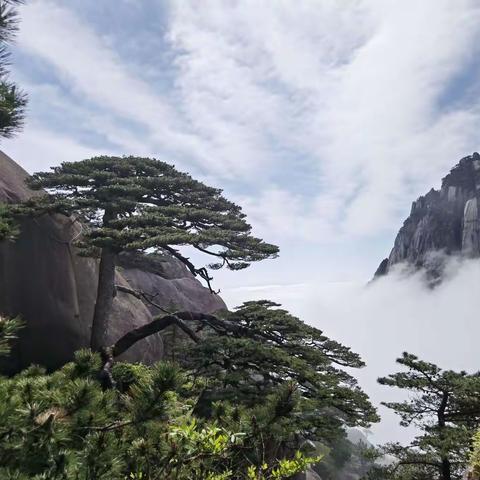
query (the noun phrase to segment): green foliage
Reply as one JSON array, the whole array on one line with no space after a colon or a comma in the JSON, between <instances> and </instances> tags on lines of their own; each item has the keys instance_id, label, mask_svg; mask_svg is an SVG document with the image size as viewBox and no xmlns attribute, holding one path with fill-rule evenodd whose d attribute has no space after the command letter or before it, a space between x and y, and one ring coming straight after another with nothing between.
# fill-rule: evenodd
<instances>
[{"instance_id":1,"label":"green foliage","mask_svg":"<svg viewBox=\"0 0 480 480\"><path fill-rule=\"evenodd\" d=\"M58 371L48 375L42 368L33 367L12 378L0 378L0 478L8 480L19 479L87 479L91 480L168 479L275 479L286 478L318 460L299 453L286 457L279 456L268 465L254 462L262 441L252 421L255 412L247 410L234 421L223 422L219 419L207 421L194 415L192 406L196 403L195 390L185 380L185 375L170 363L161 363L151 366L120 364L115 367L114 375L123 382L123 389L103 390L97 376L100 360L99 356L86 351L76 353L75 360Z\"/></svg>"},{"instance_id":2,"label":"green foliage","mask_svg":"<svg viewBox=\"0 0 480 480\"><path fill-rule=\"evenodd\" d=\"M11 344L17 337L17 331L22 327L22 322L18 319L13 319L5 318L0 316L0 356L4 356L10 353Z\"/></svg>"},{"instance_id":3,"label":"green foliage","mask_svg":"<svg viewBox=\"0 0 480 480\"><path fill-rule=\"evenodd\" d=\"M215 324L213 328L205 327L203 340L177 356L186 368L193 372L193 377L200 376L208 380L195 411L207 418L213 416L235 418L243 408L255 409L258 426L264 425L263 442L273 451L295 449L304 441L322 442L327 445L337 442L344 437L344 426L366 426L378 420L376 413L364 392L359 388L355 379L340 367L358 368L364 365L357 354L346 347L328 338L319 330L306 324L271 301L246 302L234 312L226 314L223 325ZM236 407L232 412L215 411L215 401L229 402Z\"/></svg>"},{"instance_id":4,"label":"green foliage","mask_svg":"<svg viewBox=\"0 0 480 480\"><path fill-rule=\"evenodd\" d=\"M77 215L89 226L82 238L84 248L88 251L93 247L108 248L113 251L157 249L171 252L173 246L191 246L218 258L222 265L214 264L214 268L223 265L233 270L247 267L251 262L276 256L278 248L252 236L250 226L246 221L240 207L224 198L221 190L207 186L168 164L154 159L134 157L107 157L103 156L72 163L64 163L50 172L36 173L29 183L32 188L45 188L51 195L37 200L36 208Z\"/></svg>"},{"instance_id":5,"label":"green foliage","mask_svg":"<svg viewBox=\"0 0 480 480\"><path fill-rule=\"evenodd\" d=\"M471 452L469 458L469 463L471 474L471 480L480 478L480 431L477 431L473 437L473 443Z\"/></svg>"},{"instance_id":6,"label":"green foliage","mask_svg":"<svg viewBox=\"0 0 480 480\"><path fill-rule=\"evenodd\" d=\"M18 232L18 228L17 224L10 211L6 205L0 203L0 241L7 240L13 240Z\"/></svg>"},{"instance_id":7,"label":"green foliage","mask_svg":"<svg viewBox=\"0 0 480 480\"><path fill-rule=\"evenodd\" d=\"M280 460L277 467L269 468L267 464L263 464L260 466L256 466L252 465L248 467L248 480L259 480L270 479L275 480L279 479L290 478L297 473L305 471L312 463L312 461L319 462L321 457L312 458L306 457L300 452L297 452L292 459L284 459Z\"/></svg>"},{"instance_id":8,"label":"green foliage","mask_svg":"<svg viewBox=\"0 0 480 480\"><path fill-rule=\"evenodd\" d=\"M407 427L412 425L420 429L420 434L406 447L396 443L386 445L380 453L392 455L396 460L391 466L377 469L371 473L371 478L387 478L407 480L435 479L446 480L461 478L468 462L469 452L471 448L473 435L480 425L480 375L463 372L445 371L434 364L419 360L416 356L406 353L396 361L408 370L393 374L378 380L381 384L399 388L410 392L409 399L402 402L392 402L383 404L395 411L401 417L401 425Z\"/></svg>"},{"instance_id":9,"label":"green foliage","mask_svg":"<svg viewBox=\"0 0 480 480\"><path fill-rule=\"evenodd\" d=\"M6 138L10 138L15 135L18 131L22 129L24 122L24 114L27 103L27 97L16 85L16 84L6 79L6 76L0 74L0 136ZM0 49L0 57L2 54L1 47Z\"/></svg>"},{"instance_id":10,"label":"green foliage","mask_svg":"<svg viewBox=\"0 0 480 480\"><path fill-rule=\"evenodd\" d=\"M23 2L16 0L0 0L0 136L6 138L13 136L23 125L24 113L27 102L26 96L13 82L9 80L8 73L9 56L8 45L12 40L17 30L18 22L16 7ZM1 234L1 225L0 227L0 236Z\"/></svg>"}]
</instances>

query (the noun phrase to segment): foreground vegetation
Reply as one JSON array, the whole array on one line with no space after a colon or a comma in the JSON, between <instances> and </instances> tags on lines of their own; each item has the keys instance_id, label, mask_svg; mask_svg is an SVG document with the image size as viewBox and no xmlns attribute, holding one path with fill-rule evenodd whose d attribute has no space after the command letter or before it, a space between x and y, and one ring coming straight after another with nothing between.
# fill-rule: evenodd
<instances>
[{"instance_id":1,"label":"foreground vegetation","mask_svg":"<svg viewBox=\"0 0 480 480\"><path fill-rule=\"evenodd\" d=\"M189 375L174 365L164 362L151 366L117 363L112 372L118 388L105 390L98 378L101 362L100 355L87 351L76 352L74 361L50 375L41 368L34 365L12 378L0 378L0 479L89 479L93 480L140 479L279 479L289 477L320 458L310 458L299 452L284 456L278 455L268 464L265 459L270 456L266 449L272 436L271 425L286 439L289 424L298 412L299 395L292 383L288 382L265 397L262 406L247 407L226 402L215 403L208 419L195 414L200 396L206 385L204 380ZM1 320L0 331L2 353L5 354L18 326L15 321Z\"/></svg>"}]
</instances>

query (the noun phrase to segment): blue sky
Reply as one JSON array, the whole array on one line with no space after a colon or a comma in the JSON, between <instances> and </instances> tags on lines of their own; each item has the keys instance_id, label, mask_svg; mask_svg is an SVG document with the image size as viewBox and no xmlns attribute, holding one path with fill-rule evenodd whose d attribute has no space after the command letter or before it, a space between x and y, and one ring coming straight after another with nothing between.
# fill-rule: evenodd
<instances>
[{"instance_id":1,"label":"blue sky","mask_svg":"<svg viewBox=\"0 0 480 480\"><path fill-rule=\"evenodd\" d=\"M414 198L436 186L458 159L479 149L480 106L477 100L479 91L480 5L476 0L295 0L262 1L256 0L161 1L157 0L30 0L21 10L22 24L13 55L13 76L31 96L26 130L15 139L4 141L2 149L31 172L60 163L105 153L146 155L169 161L208 183L225 189L226 195L243 205L258 235L281 246L281 258L235 273L218 272L217 284L230 304L255 296L273 296L313 323L319 307L305 309L316 298L342 298L341 285L366 282L389 250ZM350 323L324 319L321 326L349 344L355 343ZM368 351L372 345L358 343L358 349Z\"/></svg>"},{"instance_id":2,"label":"blue sky","mask_svg":"<svg viewBox=\"0 0 480 480\"><path fill-rule=\"evenodd\" d=\"M244 205L260 233L274 235L279 240L343 246L344 241L372 242L385 250L413 198L435 183L457 159L475 149L479 114L472 100L478 89L478 30L476 26L480 11L475 2L429 2L344 1L277 1L273 9L267 2L241 1L208 1L199 8L195 2L122 1L34 0L22 9L23 22L14 57L15 73L31 97L27 131L18 139L3 146L31 171L99 152L150 154L166 159L225 190Z\"/></svg>"}]
</instances>

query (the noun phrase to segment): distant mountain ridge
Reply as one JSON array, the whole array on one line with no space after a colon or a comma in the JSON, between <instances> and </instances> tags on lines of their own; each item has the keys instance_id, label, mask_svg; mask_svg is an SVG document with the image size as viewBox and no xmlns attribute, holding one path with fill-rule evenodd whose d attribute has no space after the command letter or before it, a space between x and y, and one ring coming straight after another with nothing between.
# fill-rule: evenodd
<instances>
[{"instance_id":1,"label":"distant mountain ridge","mask_svg":"<svg viewBox=\"0 0 480 480\"><path fill-rule=\"evenodd\" d=\"M397 235L390 255L381 262L376 272L375 277L386 275L396 265L402 263L417 268L425 268L428 273L434 277L438 277L441 273L444 264L442 253L449 255L458 255L469 258L480 257L480 154L476 152L471 155L461 159L457 165L442 180L442 185L440 190L431 189L426 195L420 197L412 203L411 211Z\"/></svg>"}]
</instances>

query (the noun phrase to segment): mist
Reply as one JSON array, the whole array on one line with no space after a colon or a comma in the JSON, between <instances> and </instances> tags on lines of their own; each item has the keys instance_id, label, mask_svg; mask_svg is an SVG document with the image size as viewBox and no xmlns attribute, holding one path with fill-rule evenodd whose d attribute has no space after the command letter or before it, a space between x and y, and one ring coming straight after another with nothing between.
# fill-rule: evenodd
<instances>
[{"instance_id":1,"label":"mist","mask_svg":"<svg viewBox=\"0 0 480 480\"><path fill-rule=\"evenodd\" d=\"M382 421L370 429L369 438L374 444L392 441L408 442L415 433L414 429L399 427L399 418L387 409L379 405L381 401L399 400L405 395L398 390L379 385L376 379L401 369L394 361L405 351L414 354L424 360L435 363L444 369L465 370L471 373L479 370L477 341L480 331L480 261L448 258L442 283L433 289L428 286L423 273L407 273L405 268L401 266L387 276L370 283L342 283L316 282L291 285L277 285L234 288L222 291L222 296L231 308L247 300L266 298L276 301L306 322L319 328L328 336L349 346L361 355L367 366L361 370L353 372L362 387L369 395L373 403L378 406Z\"/></svg>"}]
</instances>

